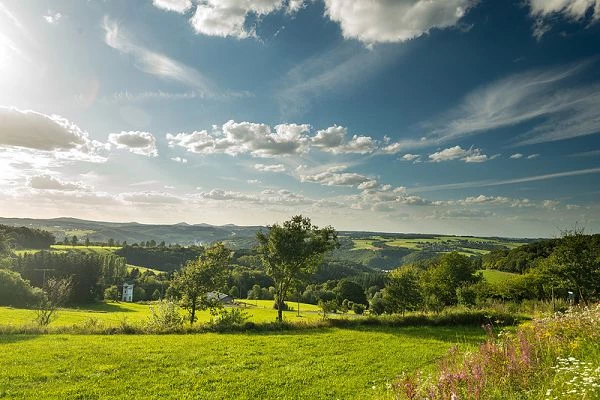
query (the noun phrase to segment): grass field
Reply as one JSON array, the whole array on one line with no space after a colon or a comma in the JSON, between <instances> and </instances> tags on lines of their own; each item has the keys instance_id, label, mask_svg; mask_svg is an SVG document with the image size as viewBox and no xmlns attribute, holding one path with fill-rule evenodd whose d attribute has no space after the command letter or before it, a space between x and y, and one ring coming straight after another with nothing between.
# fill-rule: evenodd
<instances>
[{"instance_id":1,"label":"grass field","mask_svg":"<svg viewBox=\"0 0 600 400\"><path fill-rule=\"evenodd\" d=\"M495 270L484 269L484 270L477 271L482 273L484 279L490 283L496 283L512 279L521 275L518 274Z\"/></svg>"},{"instance_id":2,"label":"grass field","mask_svg":"<svg viewBox=\"0 0 600 400\"><path fill-rule=\"evenodd\" d=\"M392 394L386 387L398 374L430 366L451 347L458 343L464 349L484 339L481 328L403 328L337 329L331 328L305 332L171 335L118 335L108 336L86 335L0 335L0 398L29 399L87 399L130 398L159 399L163 398L192 399L342 399L390 398Z\"/></svg>"},{"instance_id":3,"label":"grass field","mask_svg":"<svg viewBox=\"0 0 600 400\"><path fill-rule=\"evenodd\" d=\"M57 319L50 324L54 326L67 326L83 323L87 320L94 319L107 326L116 326L125 320L130 323L139 323L147 321L151 313L149 305L145 304L118 302L105 302L91 305L81 309L75 309L69 308L60 310ZM273 307L273 300L243 300L246 304L242 309L248 313L251 322L274 322L277 314ZM0 325L27 325L32 323L35 316L34 311L27 309L20 309L8 307L0 307ZM321 318L318 313L318 306L300 303L300 317L297 316L297 303L289 303L295 310L284 312L284 318L290 322L307 321ZM208 322L211 317L208 311L199 311L197 314L199 322ZM186 312L182 309L181 314L187 316Z\"/></svg>"}]
</instances>

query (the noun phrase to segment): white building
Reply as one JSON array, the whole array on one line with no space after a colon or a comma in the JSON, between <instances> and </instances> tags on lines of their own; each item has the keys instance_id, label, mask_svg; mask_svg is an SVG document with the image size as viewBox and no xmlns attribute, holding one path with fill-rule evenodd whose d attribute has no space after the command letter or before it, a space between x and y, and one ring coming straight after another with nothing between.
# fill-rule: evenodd
<instances>
[{"instance_id":1,"label":"white building","mask_svg":"<svg viewBox=\"0 0 600 400\"><path fill-rule=\"evenodd\" d=\"M125 283L123 284L122 297L122 301L127 302L133 302L133 293L134 285L132 284Z\"/></svg>"}]
</instances>

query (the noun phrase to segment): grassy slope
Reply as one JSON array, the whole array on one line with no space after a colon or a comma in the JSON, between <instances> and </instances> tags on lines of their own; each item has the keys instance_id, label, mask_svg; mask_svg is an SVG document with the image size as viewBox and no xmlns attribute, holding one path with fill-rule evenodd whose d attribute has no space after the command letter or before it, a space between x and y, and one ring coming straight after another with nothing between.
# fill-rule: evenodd
<instances>
[{"instance_id":1,"label":"grassy slope","mask_svg":"<svg viewBox=\"0 0 600 400\"><path fill-rule=\"evenodd\" d=\"M113 336L71 335L0 335L0 397L27 398L95 399L99 398L256 399L360 399L389 395L384 385L400 373L426 367L456 343L471 344L483 338L479 328L380 328L367 330L326 329L308 332L229 334Z\"/></svg>"},{"instance_id":2,"label":"grassy slope","mask_svg":"<svg viewBox=\"0 0 600 400\"><path fill-rule=\"evenodd\" d=\"M513 278L519 276L519 274L495 270L485 269L487 270L480 270L485 280L491 283L496 283L508 280Z\"/></svg>"}]
</instances>

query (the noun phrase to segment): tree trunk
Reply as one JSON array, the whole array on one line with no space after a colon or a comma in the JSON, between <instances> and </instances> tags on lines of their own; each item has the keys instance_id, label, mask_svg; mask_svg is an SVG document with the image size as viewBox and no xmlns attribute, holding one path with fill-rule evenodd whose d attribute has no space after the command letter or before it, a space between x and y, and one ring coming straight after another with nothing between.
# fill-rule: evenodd
<instances>
[{"instance_id":1,"label":"tree trunk","mask_svg":"<svg viewBox=\"0 0 600 400\"><path fill-rule=\"evenodd\" d=\"M283 302L279 301L278 301L278 317L277 317L279 322L282 322L282 316Z\"/></svg>"},{"instance_id":2,"label":"tree trunk","mask_svg":"<svg viewBox=\"0 0 600 400\"><path fill-rule=\"evenodd\" d=\"M193 324L195 320L196 303L196 299L194 297L194 300L192 300L191 312L190 317L190 325L194 325Z\"/></svg>"}]
</instances>

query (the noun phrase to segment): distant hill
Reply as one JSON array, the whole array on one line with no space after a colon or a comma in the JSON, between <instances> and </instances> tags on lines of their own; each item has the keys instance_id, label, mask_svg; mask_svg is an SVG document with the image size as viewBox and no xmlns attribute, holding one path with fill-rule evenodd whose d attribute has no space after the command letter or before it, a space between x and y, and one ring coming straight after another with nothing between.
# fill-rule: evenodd
<instances>
[{"instance_id":1,"label":"distant hill","mask_svg":"<svg viewBox=\"0 0 600 400\"><path fill-rule=\"evenodd\" d=\"M171 225L143 224L134 222L120 223L82 220L73 218L40 219L18 218L0 218L0 224L6 225L39 229L51 232L55 236L57 241L62 241L65 236L71 237L75 234L81 242L87 238L92 242L107 242L110 238L121 243L125 240L129 244L153 241L159 243L164 241L168 244L197 245L206 244L221 240L234 249L249 249L256 246L256 233L262 226L239 226L230 224L217 226L202 223L193 225L183 222ZM369 268L384 269L394 268L403 264L433 257L447 251L458 251L468 256L483 255L492 250L501 250L506 251L533 241L529 239L483 238L468 236L453 236L432 234L363 232L339 231L340 248L332 253L331 259L348 262L356 262Z\"/></svg>"},{"instance_id":2,"label":"distant hill","mask_svg":"<svg viewBox=\"0 0 600 400\"><path fill-rule=\"evenodd\" d=\"M261 227L255 226L246 227L233 225L221 226L214 226L206 224L193 225L182 223L171 225L143 224L134 222L120 223L83 220L72 218L37 219L23 218L0 218L0 224L12 226L21 226L49 231L55 236L57 241L62 241L65 236L71 236L75 235L81 240L88 238L93 242L105 242L110 238L120 242L136 243L154 240L158 242L175 243L184 245L209 243L216 241L233 241L232 245L253 240L257 231Z\"/></svg>"}]
</instances>

